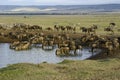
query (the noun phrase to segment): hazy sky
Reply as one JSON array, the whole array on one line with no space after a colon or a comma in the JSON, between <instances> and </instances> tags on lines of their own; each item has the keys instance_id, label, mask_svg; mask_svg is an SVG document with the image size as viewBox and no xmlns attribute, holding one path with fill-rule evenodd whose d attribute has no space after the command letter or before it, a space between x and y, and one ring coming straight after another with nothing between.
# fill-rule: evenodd
<instances>
[{"instance_id":1,"label":"hazy sky","mask_svg":"<svg viewBox=\"0 0 120 80\"><path fill-rule=\"evenodd\" d=\"M116 3L120 3L120 0L0 0L0 5L72 5L70 4L75 5L80 5L93 4L103 4Z\"/></svg>"}]
</instances>

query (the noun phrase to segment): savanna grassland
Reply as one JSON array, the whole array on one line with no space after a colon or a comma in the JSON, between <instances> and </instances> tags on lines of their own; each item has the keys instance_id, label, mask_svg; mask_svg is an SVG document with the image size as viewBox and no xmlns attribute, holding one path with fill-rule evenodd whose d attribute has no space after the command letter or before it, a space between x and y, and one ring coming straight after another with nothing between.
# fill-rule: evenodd
<instances>
[{"instance_id":1,"label":"savanna grassland","mask_svg":"<svg viewBox=\"0 0 120 80\"><path fill-rule=\"evenodd\" d=\"M5 68L0 69L0 80L120 80L120 54L119 56L112 58L108 58L97 60L88 60L78 61L64 60L63 62L56 64L40 63L42 64L30 64L26 63L18 64L11 65ZM43 27L44 28L48 27L52 27L52 29L55 24L64 25L72 25L80 23L80 24L75 27L77 27L77 31L81 31L78 29L83 26L84 27L89 27L94 24L98 25L97 35L98 34L107 35L108 33L104 31L104 28L108 26L110 22L115 22L117 26L115 30L115 34L113 35L120 35L120 32L117 31L117 29L120 29L120 14L110 14L108 15L47 15L41 16L43 15L38 16L38 15L35 16L27 15L27 18L24 18L24 14L23 16L6 16L1 15L0 18L0 23L10 24L17 23L23 23L35 25L39 25Z\"/></svg>"},{"instance_id":2,"label":"savanna grassland","mask_svg":"<svg viewBox=\"0 0 120 80\"><path fill-rule=\"evenodd\" d=\"M24 23L34 25L38 25L43 27L44 28L48 27L52 27L52 29L55 24L62 25L72 25L70 26L78 24L80 25L76 26L77 28L78 26L77 30L79 31L79 27L85 27L89 27L94 24L98 25L99 28L97 32L101 34L107 34L103 31L105 27L108 27L110 22L115 22L117 24L117 28L120 28L120 14L107 14L109 15L105 14L107 15L101 14L103 15L35 15L31 16L33 15L29 15L25 16L28 18L24 18L24 14L23 16L19 15L13 15L9 16L11 15L6 16L5 14L5 16L3 15L0 16L0 23L10 24L17 23ZM115 33L117 33L118 34L116 30Z\"/></svg>"}]
</instances>

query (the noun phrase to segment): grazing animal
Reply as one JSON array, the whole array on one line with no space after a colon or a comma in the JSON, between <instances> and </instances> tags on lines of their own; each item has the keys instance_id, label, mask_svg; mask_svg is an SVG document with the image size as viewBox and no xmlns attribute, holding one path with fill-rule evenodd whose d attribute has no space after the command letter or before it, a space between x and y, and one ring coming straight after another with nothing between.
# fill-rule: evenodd
<instances>
[{"instance_id":1,"label":"grazing animal","mask_svg":"<svg viewBox=\"0 0 120 80\"><path fill-rule=\"evenodd\" d=\"M66 29L64 26L59 26L62 32L64 33Z\"/></svg>"},{"instance_id":2,"label":"grazing animal","mask_svg":"<svg viewBox=\"0 0 120 80\"><path fill-rule=\"evenodd\" d=\"M99 48L99 44L96 42L91 45L91 51L93 55L94 50L98 48Z\"/></svg>"},{"instance_id":3,"label":"grazing animal","mask_svg":"<svg viewBox=\"0 0 120 80\"><path fill-rule=\"evenodd\" d=\"M75 55L76 53L76 46L75 45L70 45L69 47L71 52L72 51Z\"/></svg>"},{"instance_id":4,"label":"grazing animal","mask_svg":"<svg viewBox=\"0 0 120 80\"><path fill-rule=\"evenodd\" d=\"M95 34L96 33L94 28L88 28L88 34L93 33Z\"/></svg>"},{"instance_id":5,"label":"grazing animal","mask_svg":"<svg viewBox=\"0 0 120 80\"><path fill-rule=\"evenodd\" d=\"M115 50L119 50L120 48L120 44L117 38L114 38L113 42L114 48Z\"/></svg>"},{"instance_id":6,"label":"grazing animal","mask_svg":"<svg viewBox=\"0 0 120 80\"><path fill-rule=\"evenodd\" d=\"M107 55L114 53L114 47L112 42L111 41L107 41L105 44L105 48L107 53Z\"/></svg>"},{"instance_id":7,"label":"grazing animal","mask_svg":"<svg viewBox=\"0 0 120 80\"><path fill-rule=\"evenodd\" d=\"M87 33L88 31L89 30L85 27L80 27L80 30L83 30L81 31Z\"/></svg>"},{"instance_id":8,"label":"grazing animal","mask_svg":"<svg viewBox=\"0 0 120 80\"><path fill-rule=\"evenodd\" d=\"M37 29L42 30L42 27L37 25L33 25L28 28L29 29Z\"/></svg>"},{"instance_id":9,"label":"grazing animal","mask_svg":"<svg viewBox=\"0 0 120 80\"><path fill-rule=\"evenodd\" d=\"M14 48L20 44L20 41L15 41L11 44L10 45L10 49L16 49Z\"/></svg>"},{"instance_id":10,"label":"grazing animal","mask_svg":"<svg viewBox=\"0 0 120 80\"><path fill-rule=\"evenodd\" d=\"M36 37L32 39L31 40L32 43L35 44L42 44L44 40L44 37L40 36L41 37Z\"/></svg>"},{"instance_id":11,"label":"grazing animal","mask_svg":"<svg viewBox=\"0 0 120 80\"><path fill-rule=\"evenodd\" d=\"M54 41L49 40L45 40L44 42L43 40L42 49L47 50L52 50L54 47Z\"/></svg>"},{"instance_id":12,"label":"grazing animal","mask_svg":"<svg viewBox=\"0 0 120 80\"><path fill-rule=\"evenodd\" d=\"M62 47L56 50L56 55L59 56L68 56L70 51L69 47Z\"/></svg>"},{"instance_id":13,"label":"grazing animal","mask_svg":"<svg viewBox=\"0 0 120 80\"><path fill-rule=\"evenodd\" d=\"M62 44L58 44L58 48L64 47L68 47L68 44L66 42L65 44L61 43Z\"/></svg>"},{"instance_id":14,"label":"grazing animal","mask_svg":"<svg viewBox=\"0 0 120 80\"><path fill-rule=\"evenodd\" d=\"M18 36L17 34L17 39L21 41L27 41L29 38L30 37L26 34L19 34Z\"/></svg>"},{"instance_id":15,"label":"grazing animal","mask_svg":"<svg viewBox=\"0 0 120 80\"><path fill-rule=\"evenodd\" d=\"M98 26L93 24L91 27L91 28L96 29L98 29Z\"/></svg>"},{"instance_id":16,"label":"grazing animal","mask_svg":"<svg viewBox=\"0 0 120 80\"><path fill-rule=\"evenodd\" d=\"M80 45L77 45L76 48L75 54L81 54L81 52L83 49L84 48Z\"/></svg>"},{"instance_id":17,"label":"grazing animal","mask_svg":"<svg viewBox=\"0 0 120 80\"><path fill-rule=\"evenodd\" d=\"M17 51L30 49L31 43L29 42L22 42L17 46L15 48L16 52Z\"/></svg>"},{"instance_id":18,"label":"grazing animal","mask_svg":"<svg viewBox=\"0 0 120 80\"><path fill-rule=\"evenodd\" d=\"M117 24L114 23L110 23L109 25L113 27Z\"/></svg>"},{"instance_id":19,"label":"grazing animal","mask_svg":"<svg viewBox=\"0 0 120 80\"><path fill-rule=\"evenodd\" d=\"M47 27L46 29L47 31L51 31L54 30L50 27Z\"/></svg>"},{"instance_id":20,"label":"grazing animal","mask_svg":"<svg viewBox=\"0 0 120 80\"><path fill-rule=\"evenodd\" d=\"M72 33L73 27L69 26L66 26L66 30L69 32L70 30Z\"/></svg>"},{"instance_id":21,"label":"grazing animal","mask_svg":"<svg viewBox=\"0 0 120 80\"><path fill-rule=\"evenodd\" d=\"M113 30L116 24L114 23L110 23L108 27L104 29L104 31L108 31L109 33L109 31L113 33L114 35L114 30Z\"/></svg>"},{"instance_id":22,"label":"grazing animal","mask_svg":"<svg viewBox=\"0 0 120 80\"><path fill-rule=\"evenodd\" d=\"M60 29L60 27L56 25L54 25L54 30L59 31Z\"/></svg>"},{"instance_id":23,"label":"grazing animal","mask_svg":"<svg viewBox=\"0 0 120 80\"><path fill-rule=\"evenodd\" d=\"M112 29L109 27L105 28L104 27L104 31L106 31L114 33L113 29Z\"/></svg>"},{"instance_id":24,"label":"grazing animal","mask_svg":"<svg viewBox=\"0 0 120 80\"><path fill-rule=\"evenodd\" d=\"M81 31L86 33L84 34L88 33L89 34L93 32L95 34L96 33L94 28L90 27L91 28L81 27L80 30L83 30Z\"/></svg>"}]
</instances>

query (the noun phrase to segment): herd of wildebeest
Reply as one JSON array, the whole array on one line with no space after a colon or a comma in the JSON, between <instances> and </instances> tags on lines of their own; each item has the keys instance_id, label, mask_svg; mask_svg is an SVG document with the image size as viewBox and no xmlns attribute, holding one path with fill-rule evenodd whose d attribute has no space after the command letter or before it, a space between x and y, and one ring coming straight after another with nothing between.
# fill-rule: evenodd
<instances>
[{"instance_id":1,"label":"herd of wildebeest","mask_svg":"<svg viewBox=\"0 0 120 80\"><path fill-rule=\"evenodd\" d=\"M5 25L0 25L0 38L3 39L8 39L7 43L8 42L10 42L10 49L12 49L18 51L24 50L28 50L34 47L41 48L44 50L52 50L57 47L55 54L59 56L66 56L70 55L71 50L75 55L79 52L84 48L87 47L91 48L90 52L91 51L93 54L96 49L101 49L103 54L104 54L108 55L113 54L120 49L120 36L110 35L98 35L96 31L98 28L98 26L97 25L93 25L90 27L79 27L79 29L75 26L68 26L54 25L53 27L49 27L42 29L44 28L38 25L32 25L21 23L16 23L9 27L10 26L5 27ZM112 33L113 35L114 33L114 28L116 25L115 23L111 23L107 26L109 27L104 28L104 31L107 31ZM80 33L77 31L81 31ZM12 41L9 41L10 40Z\"/></svg>"}]
</instances>

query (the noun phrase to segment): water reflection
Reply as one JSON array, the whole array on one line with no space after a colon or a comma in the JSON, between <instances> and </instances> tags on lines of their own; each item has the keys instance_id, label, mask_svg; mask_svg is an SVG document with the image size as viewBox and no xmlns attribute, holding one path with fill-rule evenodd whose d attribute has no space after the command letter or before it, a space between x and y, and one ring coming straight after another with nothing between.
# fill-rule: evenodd
<instances>
[{"instance_id":1,"label":"water reflection","mask_svg":"<svg viewBox=\"0 0 120 80\"><path fill-rule=\"evenodd\" d=\"M84 50L80 53L83 53L77 56L61 57L56 56L55 53L56 49L49 51L45 51L40 48L32 48L31 50L21 51L16 51L9 49L9 44L5 43L6 44L0 44L0 69L1 67L5 67L9 64L22 63L35 63L35 64L44 62L51 63L57 63L63 61L64 59L77 60L83 60L90 57L91 55L92 57L92 53L88 51L90 50L88 49L82 49ZM101 51L99 50L98 49L97 53L94 53L94 55L98 53Z\"/></svg>"}]
</instances>

